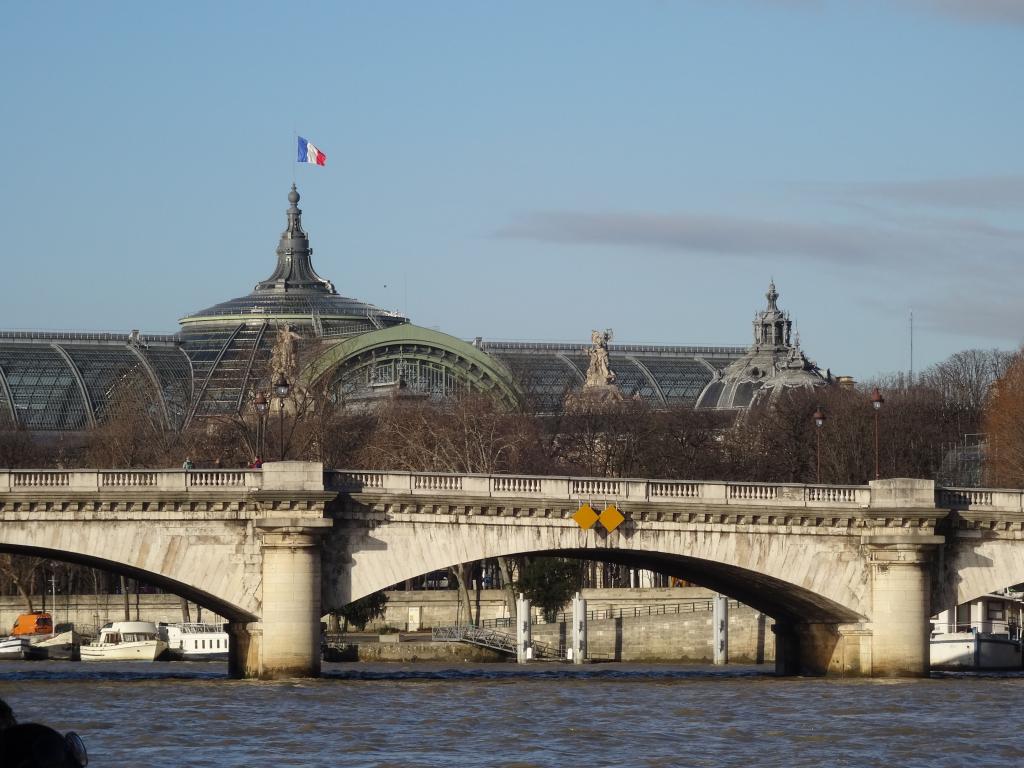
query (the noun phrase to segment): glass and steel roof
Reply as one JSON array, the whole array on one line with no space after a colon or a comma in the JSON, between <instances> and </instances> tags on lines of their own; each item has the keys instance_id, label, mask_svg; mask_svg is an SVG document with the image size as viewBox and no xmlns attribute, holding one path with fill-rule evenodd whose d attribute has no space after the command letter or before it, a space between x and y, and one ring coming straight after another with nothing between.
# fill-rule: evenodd
<instances>
[{"instance_id":1,"label":"glass and steel roof","mask_svg":"<svg viewBox=\"0 0 1024 768\"><path fill-rule=\"evenodd\" d=\"M610 344L608 348L610 366L616 374L616 384L626 397L637 397L658 406L693 405L704 388L714 378L714 373L742 356L747 350L741 347L666 346ZM547 414L560 410L568 394L582 386L585 380L589 361L585 346L555 343L495 342L480 340L474 343L482 350L505 364L524 393L531 409Z\"/></svg>"},{"instance_id":2,"label":"glass and steel roof","mask_svg":"<svg viewBox=\"0 0 1024 768\"><path fill-rule=\"evenodd\" d=\"M79 431L95 425L106 417L119 394L128 386L143 387L146 399L158 406L169 427L177 428L182 425L191 398L192 372L188 359L172 337L145 338L137 334L60 334L0 332L0 420L7 418L14 426L34 431Z\"/></svg>"}]
</instances>

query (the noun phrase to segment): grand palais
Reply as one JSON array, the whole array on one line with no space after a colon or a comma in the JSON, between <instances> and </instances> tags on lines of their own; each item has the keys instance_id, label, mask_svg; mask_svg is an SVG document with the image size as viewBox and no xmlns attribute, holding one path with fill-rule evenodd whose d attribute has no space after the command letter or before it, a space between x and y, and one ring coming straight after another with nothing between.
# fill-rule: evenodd
<instances>
[{"instance_id":1,"label":"grand palais","mask_svg":"<svg viewBox=\"0 0 1024 768\"><path fill-rule=\"evenodd\" d=\"M293 183L273 272L249 293L183 316L176 334L0 331L0 425L41 433L83 432L105 420L124 381L141 381L170 428L182 429L197 420L245 412L259 392L270 392L275 346L290 338L303 350L297 376L307 387L321 386L344 403L366 404L397 391L440 400L465 391L486 393L510 408L521 407L536 413L556 413L573 393L587 386L588 344L469 341L416 325L402 314L339 295L332 282L314 271L309 237L303 227L299 193ZM659 408L678 405L718 409L745 409L761 395L787 387L825 385L833 379L803 354L788 314L777 307L778 291L770 284L765 308L755 312L750 346L686 346L626 345L601 342L611 371L607 381L625 398L641 399Z\"/></svg>"}]
</instances>

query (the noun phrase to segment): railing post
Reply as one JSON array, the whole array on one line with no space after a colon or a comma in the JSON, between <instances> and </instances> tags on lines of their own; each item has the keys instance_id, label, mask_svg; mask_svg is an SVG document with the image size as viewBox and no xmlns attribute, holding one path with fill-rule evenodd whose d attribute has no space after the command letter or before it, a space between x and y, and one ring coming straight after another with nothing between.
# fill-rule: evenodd
<instances>
[{"instance_id":1,"label":"railing post","mask_svg":"<svg viewBox=\"0 0 1024 768\"><path fill-rule=\"evenodd\" d=\"M187 471L183 470L171 470L171 471L158 472L157 483L158 490L179 491L187 491L186 478Z\"/></svg>"},{"instance_id":2,"label":"railing post","mask_svg":"<svg viewBox=\"0 0 1024 768\"><path fill-rule=\"evenodd\" d=\"M10 492L11 488L11 478L9 470L0 470L0 492Z\"/></svg>"},{"instance_id":3,"label":"railing post","mask_svg":"<svg viewBox=\"0 0 1024 768\"><path fill-rule=\"evenodd\" d=\"M98 491L99 487L99 472L95 470L79 470L70 472L69 485L69 490L78 491Z\"/></svg>"}]
</instances>

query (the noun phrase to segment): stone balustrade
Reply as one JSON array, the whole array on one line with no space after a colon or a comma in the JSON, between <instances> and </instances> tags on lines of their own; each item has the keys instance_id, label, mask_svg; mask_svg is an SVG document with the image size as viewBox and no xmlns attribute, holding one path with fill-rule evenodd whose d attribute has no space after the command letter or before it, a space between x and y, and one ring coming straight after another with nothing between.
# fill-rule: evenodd
<instances>
[{"instance_id":1,"label":"stone balustrade","mask_svg":"<svg viewBox=\"0 0 1024 768\"><path fill-rule=\"evenodd\" d=\"M808 485L803 484L723 482L471 474L328 470L325 474L325 488L342 492L478 498L511 498L609 502L626 500L633 501L756 506L852 508L933 507L938 510L980 510L998 512L1024 512L1021 490L942 488L924 480L886 480L863 486Z\"/></svg>"},{"instance_id":2,"label":"stone balustrade","mask_svg":"<svg viewBox=\"0 0 1024 768\"><path fill-rule=\"evenodd\" d=\"M264 474L259 470L66 470L18 469L14 470L0 470L0 493L40 493L126 491L163 491L208 493L212 491L238 492L260 489Z\"/></svg>"},{"instance_id":3,"label":"stone balustrade","mask_svg":"<svg viewBox=\"0 0 1024 768\"><path fill-rule=\"evenodd\" d=\"M293 462L265 465L263 470L230 469L166 470L98 470L0 469L0 494L125 491L166 491L192 493L259 491L274 473L273 486L372 494L396 494L420 496L464 496L468 498L513 498L579 501L630 501L758 506L833 508L916 507L934 506L937 510L982 511L1024 514L1024 491L1012 489L960 488L938 487L928 480L887 480L862 486L811 485L788 483L758 483L514 475L331 470L324 471L322 487L314 476L293 477Z\"/></svg>"}]
</instances>

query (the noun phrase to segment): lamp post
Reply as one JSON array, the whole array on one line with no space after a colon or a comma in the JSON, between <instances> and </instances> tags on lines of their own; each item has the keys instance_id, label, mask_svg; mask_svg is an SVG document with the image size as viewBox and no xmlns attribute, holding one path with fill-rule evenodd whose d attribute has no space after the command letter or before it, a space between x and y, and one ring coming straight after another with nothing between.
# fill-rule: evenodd
<instances>
[{"instance_id":1,"label":"lamp post","mask_svg":"<svg viewBox=\"0 0 1024 768\"><path fill-rule=\"evenodd\" d=\"M884 401L884 398L877 387L874 387L870 396L870 400L872 404L874 412L874 427L875 449L875 480L880 479L879 462L879 412Z\"/></svg>"},{"instance_id":2,"label":"lamp post","mask_svg":"<svg viewBox=\"0 0 1024 768\"><path fill-rule=\"evenodd\" d=\"M821 428L827 418L819 405L813 415L816 428L816 483L821 484L820 462L821 456L820 450L821 446Z\"/></svg>"},{"instance_id":3,"label":"lamp post","mask_svg":"<svg viewBox=\"0 0 1024 768\"><path fill-rule=\"evenodd\" d=\"M265 417L269 407L267 399L261 391L255 397L253 403L258 416L257 417L256 454L254 460L261 460L263 453L263 444L265 437Z\"/></svg>"},{"instance_id":4,"label":"lamp post","mask_svg":"<svg viewBox=\"0 0 1024 768\"><path fill-rule=\"evenodd\" d=\"M284 411L285 407L284 400L287 396L289 392L290 386L283 373L280 373L274 385L276 394L280 402L279 415L279 425L280 451L279 460L283 461L285 453L284 446Z\"/></svg>"}]
</instances>

